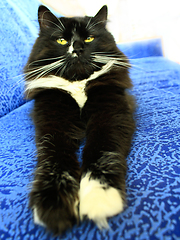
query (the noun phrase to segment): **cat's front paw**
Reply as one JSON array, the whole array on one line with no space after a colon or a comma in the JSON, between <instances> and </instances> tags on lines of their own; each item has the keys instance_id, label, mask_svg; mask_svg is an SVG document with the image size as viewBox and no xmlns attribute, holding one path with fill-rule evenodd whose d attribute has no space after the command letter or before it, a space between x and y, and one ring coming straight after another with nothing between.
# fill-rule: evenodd
<instances>
[{"instance_id":1,"label":"cat's front paw","mask_svg":"<svg viewBox=\"0 0 180 240\"><path fill-rule=\"evenodd\" d=\"M120 193L120 191L115 188L111 187L106 184L101 183L98 179L94 179L90 178L91 173L87 173L82 179L80 183L80 204L79 208L81 220L86 215L89 219L94 221L100 229L103 228L108 228L107 218L116 215L121 212L122 212L124 207L124 203Z\"/></svg>"},{"instance_id":2,"label":"cat's front paw","mask_svg":"<svg viewBox=\"0 0 180 240\"><path fill-rule=\"evenodd\" d=\"M55 235L59 235L67 229L72 227L78 220L78 214L79 194L78 196L79 188L79 184L74 178L67 174L63 174L59 183L53 181L51 182L45 182L40 179L35 179L32 190L30 194L30 207L32 208L34 216L34 223L43 226L52 231Z\"/></svg>"}]
</instances>

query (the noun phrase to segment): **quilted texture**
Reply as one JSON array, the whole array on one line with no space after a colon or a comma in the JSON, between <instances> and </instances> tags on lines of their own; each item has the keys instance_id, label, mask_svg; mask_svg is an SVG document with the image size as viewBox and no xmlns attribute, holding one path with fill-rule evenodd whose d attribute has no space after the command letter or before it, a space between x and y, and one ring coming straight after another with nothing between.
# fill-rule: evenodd
<instances>
[{"instance_id":1,"label":"quilted texture","mask_svg":"<svg viewBox=\"0 0 180 240\"><path fill-rule=\"evenodd\" d=\"M8 26L0 27L4 35L0 35L1 40L8 47L2 46L1 51L5 61L1 61L2 66L1 70L0 99L1 106L0 131L1 135L0 140L0 240L56 240L60 239L69 240L101 240L108 239L112 240L135 239L155 239L159 240L180 239L180 162L179 158L180 152L180 65L163 58L159 39L142 43L136 43L121 46L131 59L134 54L136 59L131 60L132 66L130 73L134 86L131 92L136 97L137 105L135 116L137 124L137 129L134 136L130 153L128 157L128 170L126 179L128 204L124 212L114 217L109 219L110 230L99 231L93 222L86 221L80 224L60 237L54 237L43 228L34 224L31 211L28 207L28 195L30 191L34 168L36 164L36 152L34 138L34 127L29 116L33 106L33 101L25 103L23 99L23 82L19 85L19 80L10 77L19 74L29 54L33 41L37 34L37 21L31 20L36 18L38 3L34 0L19 0L18 3L3 0L0 9L4 19L13 23L10 32ZM81 162L82 145L77 154Z\"/></svg>"}]
</instances>

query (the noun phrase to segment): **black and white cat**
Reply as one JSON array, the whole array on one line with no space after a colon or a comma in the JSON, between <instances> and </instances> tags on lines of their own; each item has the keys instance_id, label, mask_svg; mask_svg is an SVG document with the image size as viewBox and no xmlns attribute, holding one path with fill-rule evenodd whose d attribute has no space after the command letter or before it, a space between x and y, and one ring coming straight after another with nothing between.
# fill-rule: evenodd
<instances>
[{"instance_id":1,"label":"black and white cat","mask_svg":"<svg viewBox=\"0 0 180 240\"><path fill-rule=\"evenodd\" d=\"M124 210L125 198L126 157L130 148L132 135L134 131L133 111L131 98L127 95L126 90L131 87L131 81L128 74L129 63L126 57L117 47L113 37L106 29L107 15L107 6L103 6L94 17L57 18L45 6L39 6L38 17L40 28L39 36L34 45L27 64L24 70L26 82L26 96L31 99L35 99L33 116L36 132L37 156L37 166L30 196L30 205L33 210L35 223L45 226L56 234L59 234L80 220L86 217L94 221L99 228L108 227L107 218L117 214ZM77 160L76 153L82 138L86 138L86 142L83 152L83 162L81 168Z\"/></svg>"}]
</instances>

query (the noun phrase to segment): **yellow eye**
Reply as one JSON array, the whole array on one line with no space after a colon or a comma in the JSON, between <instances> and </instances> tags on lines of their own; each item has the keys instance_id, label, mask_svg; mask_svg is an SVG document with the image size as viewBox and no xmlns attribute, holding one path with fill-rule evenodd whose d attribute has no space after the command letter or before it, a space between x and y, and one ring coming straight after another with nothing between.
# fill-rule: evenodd
<instances>
[{"instance_id":1,"label":"yellow eye","mask_svg":"<svg viewBox=\"0 0 180 240\"><path fill-rule=\"evenodd\" d=\"M86 40L85 38L85 42L88 43L93 41L94 39L94 37L89 36L89 38L88 36Z\"/></svg>"},{"instance_id":2,"label":"yellow eye","mask_svg":"<svg viewBox=\"0 0 180 240\"><path fill-rule=\"evenodd\" d=\"M56 40L58 44L65 45L67 44L67 42L64 38L60 38Z\"/></svg>"}]
</instances>

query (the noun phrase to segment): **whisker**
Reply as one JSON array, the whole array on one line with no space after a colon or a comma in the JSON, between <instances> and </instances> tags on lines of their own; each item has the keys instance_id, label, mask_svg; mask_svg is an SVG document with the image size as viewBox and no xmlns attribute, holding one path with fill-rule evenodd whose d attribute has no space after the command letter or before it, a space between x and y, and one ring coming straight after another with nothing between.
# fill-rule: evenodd
<instances>
[{"instance_id":1,"label":"whisker","mask_svg":"<svg viewBox=\"0 0 180 240\"><path fill-rule=\"evenodd\" d=\"M47 65L45 66L40 69L36 69L38 70L42 70L42 71L43 72L37 73L35 71L35 75L34 72L32 75L31 73L34 71L30 72L30 73L31 75L27 77L26 76L26 81L30 80L31 78L36 76L37 77L33 80L36 80L43 77L49 73L49 72L58 67L62 65L61 62L58 61L52 64L48 64L53 66L49 66ZM28 83L26 86L26 95L28 99L29 97L30 89L28 89ZM43 71L42 68L43 69L45 70Z\"/></svg>"},{"instance_id":2,"label":"whisker","mask_svg":"<svg viewBox=\"0 0 180 240\"><path fill-rule=\"evenodd\" d=\"M86 28L87 30L89 26L92 19L92 18L91 16L86 26Z\"/></svg>"},{"instance_id":3,"label":"whisker","mask_svg":"<svg viewBox=\"0 0 180 240\"><path fill-rule=\"evenodd\" d=\"M39 68L34 69L26 73L25 72L25 76L26 80L28 80L36 76L35 80L36 79L37 79L41 77L46 75L47 74L51 71L57 68L57 67L61 67L64 62L64 60L59 60L55 62Z\"/></svg>"},{"instance_id":4,"label":"whisker","mask_svg":"<svg viewBox=\"0 0 180 240\"><path fill-rule=\"evenodd\" d=\"M116 63L116 65L122 66L123 65L129 68L132 68L133 67L140 70L144 71L145 70L141 67L132 63L133 57L132 59L130 58L126 58L128 57L118 54L120 55L116 54L103 52L93 52L91 55L95 62L100 62L98 63L106 64L108 61L113 60L117 60ZM127 62L128 59L131 62Z\"/></svg>"},{"instance_id":5,"label":"whisker","mask_svg":"<svg viewBox=\"0 0 180 240\"><path fill-rule=\"evenodd\" d=\"M107 64L110 60L114 60L115 61L115 65L118 65L122 67L128 67L126 68L132 67L130 66L132 65L127 62L121 60L125 60L126 59L114 58L116 57L101 56L95 55L93 60L94 62L98 62L103 64Z\"/></svg>"},{"instance_id":6,"label":"whisker","mask_svg":"<svg viewBox=\"0 0 180 240\"><path fill-rule=\"evenodd\" d=\"M101 55L103 56L97 55L95 55L94 58L99 59L105 59L110 60L108 59L115 60L122 60L120 61L124 60L127 60L127 58L114 57L110 56L105 56Z\"/></svg>"},{"instance_id":7,"label":"whisker","mask_svg":"<svg viewBox=\"0 0 180 240\"><path fill-rule=\"evenodd\" d=\"M126 60L127 60L127 57L120 54L116 54L107 52L94 52L90 54L93 56L98 56L113 57L120 58Z\"/></svg>"},{"instance_id":8,"label":"whisker","mask_svg":"<svg viewBox=\"0 0 180 240\"><path fill-rule=\"evenodd\" d=\"M91 65L95 68L97 68L101 69L101 67L96 64L92 62L91 61Z\"/></svg>"},{"instance_id":9,"label":"whisker","mask_svg":"<svg viewBox=\"0 0 180 240\"><path fill-rule=\"evenodd\" d=\"M52 67L46 70L45 74L44 75L48 74L49 72L57 68L58 68L57 71L57 73L60 69L60 68L63 64L56 63L58 64L56 65L55 65Z\"/></svg>"},{"instance_id":10,"label":"whisker","mask_svg":"<svg viewBox=\"0 0 180 240\"><path fill-rule=\"evenodd\" d=\"M54 31L51 35L51 37L57 32L59 32L59 30Z\"/></svg>"},{"instance_id":11,"label":"whisker","mask_svg":"<svg viewBox=\"0 0 180 240\"><path fill-rule=\"evenodd\" d=\"M68 62L65 62L65 63L62 69L61 68L60 76L62 77L63 74L68 64Z\"/></svg>"},{"instance_id":12,"label":"whisker","mask_svg":"<svg viewBox=\"0 0 180 240\"><path fill-rule=\"evenodd\" d=\"M90 25L87 29L89 30L96 26L97 25L101 23L104 23L104 21L99 21L99 22L92 24L94 23L90 24Z\"/></svg>"},{"instance_id":13,"label":"whisker","mask_svg":"<svg viewBox=\"0 0 180 240\"><path fill-rule=\"evenodd\" d=\"M57 56L59 57L50 58L37 60L30 63L29 66L31 66L33 64L38 63L44 61L55 60L59 59L60 61L63 57L64 59L64 56Z\"/></svg>"},{"instance_id":14,"label":"whisker","mask_svg":"<svg viewBox=\"0 0 180 240\"><path fill-rule=\"evenodd\" d=\"M63 29L63 28L62 28L57 24L47 19L46 20L46 21L53 24L58 28L59 28L59 29L62 33ZM44 14L49 11L45 11L47 12L44 12L41 19L39 20L43 21L44 19ZM62 25L58 18L57 17L58 22ZM64 25L62 26L64 27Z\"/></svg>"},{"instance_id":15,"label":"whisker","mask_svg":"<svg viewBox=\"0 0 180 240\"><path fill-rule=\"evenodd\" d=\"M19 86L23 83L24 83L24 78L22 74L15 77L19 77L20 75L20 79L17 81L8 89L7 94L8 94L13 91L17 91L16 90L18 87Z\"/></svg>"},{"instance_id":16,"label":"whisker","mask_svg":"<svg viewBox=\"0 0 180 240\"><path fill-rule=\"evenodd\" d=\"M29 73L31 73L31 71L40 71L38 70L49 68L49 66L57 65L58 64L64 61L65 60L61 59L57 61L46 65L41 67L37 67L31 70ZM28 73L27 72L27 74L28 74Z\"/></svg>"},{"instance_id":17,"label":"whisker","mask_svg":"<svg viewBox=\"0 0 180 240\"><path fill-rule=\"evenodd\" d=\"M90 55L92 55L92 57L100 56L105 57L110 57L108 58L112 59L112 56L116 61L116 59L124 61L122 60L129 60L130 62L131 67L135 67L136 68L144 71L144 69L139 66L132 63L131 61L135 60L133 59L135 58L129 58L129 57L127 58L126 56L115 54L111 54L107 52L108 53L104 52L94 52Z\"/></svg>"},{"instance_id":18,"label":"whisker","mask_svg":"<svg viewBox=\"0 0 180 240\"><path fill-rule=\"evenodd\" d=\"M61 19L56 17L59 22L64 30L65 30L65 27L61 20Z\"/></svg>"}]
</instances>

